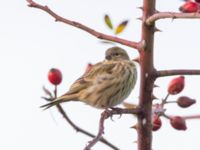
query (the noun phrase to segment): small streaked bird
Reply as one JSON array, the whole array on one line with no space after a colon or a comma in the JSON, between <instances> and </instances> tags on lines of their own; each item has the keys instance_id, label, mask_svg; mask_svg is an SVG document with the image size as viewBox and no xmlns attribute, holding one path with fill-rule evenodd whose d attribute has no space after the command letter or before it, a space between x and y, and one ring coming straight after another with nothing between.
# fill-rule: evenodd
<instances>
[{"instance_id":1,"label":"small streaked bird","mask_svg":"<svg viewBox=\"0 0 200 150\"><path fill-rule=\"evenodd\" d=\"M110 108L119 104L125 100L128 97L135 85L137 77L137 73L135 64L131 61L126 51L119 47L112 47L107 50L105 54L105 60L96 64L88 71L84 74L72 84L68 92L61 96L57 98L51 102L40 107L47 109L53 106L64 102L73 101L80 101L97 108Z\"/></svg>"}]
</instances>

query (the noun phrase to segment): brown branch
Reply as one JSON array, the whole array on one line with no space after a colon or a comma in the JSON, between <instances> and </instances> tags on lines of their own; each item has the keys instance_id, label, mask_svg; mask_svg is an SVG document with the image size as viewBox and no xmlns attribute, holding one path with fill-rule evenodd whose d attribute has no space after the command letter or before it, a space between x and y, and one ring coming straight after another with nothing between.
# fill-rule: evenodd
<instances>
[{"instance_id":1,"label":"brown branch","mask_svg":"<svg viewBox=\"0 0 200 150\"><path fill-rule=\"evenodd\" d=\"M200 115L191 115L189 116L183 116L183 118L187 120L190 119L200 119Z\"/></svg>"},{"instance_id":2,"label":"brown branch","mask_svg":"<svg viewBox=\"0 0 200 150\"><path fill-rule=\"evenodd\" d=\"M85 150L89 150L101 139L104 132L104 123L105 119L106 119L110 117L112 118L113 115L131 114L137 114L137 115L142 113L142 109L136 108L126 109L116 108L112 108L112 110L110 110L106 109L101 115L101 117L99 123L99 130L97 136L91 141L89 143L84 149Z\"/></svg>"},{"instance_id":3,"label":"brown branch","mask_svg":"<svg viewBox=\"0 0 200 150\"><path fill-rule=\"evenodd\" d=\"M200 119L200 115L189 115L187 116L181 116L182 118L186 120L193 119ZM168 115L164 113L161 115L167 119L168 119L172 118L170 117L174 115Z\"/></svg>"},{"instance_id":4,"label":"brown branch","mask_svg":"<svg viewBox=\"0 0 200 150\"><path fill-rule=\"evenodd\" d=\"M151 16L147 18L146 23L146 24L151 25L156 21L160 19L165 19L169 18L174 19L200 19L200 13L186 13L170 12L160 12L156 13Z\"/></svg>"},{"instance_id":5,"label":"brown branch","mask_svg":"<svg viewBox=\"0 0 200 150\"><path fill-rule=\"evenodd\" d=\"M156 71L154 72L154 76L155 78L168 76L179 75L200 75L200 70L190 69L192 70L184 70L186 69L181 70L177 69L178 70L164 70Z\"/></svg>"},{"instance_id":6,"label":"brown branch","mask_svg":"<svg viewBox=\"0 0 200 150\"><path fill-rule=\"evenodd\" d=\"M52 16L54 19L55 17L55 21L63 22L64 23L80 29L85 31L94 36L100 39L102 39L118 43L134 48L138 50L141 48L141 43L139 42L135 42L120 38L119 38L115 36L108 35L98 32L93 29L82 24L81 23L66 19L58 15L46 6L41 5L31 0L27 0L27 2L30 4L27 6L37 8L46 12Z\"/></svg>"},{"instance_id":7,"label":"brown branch","mask_svg":"<svg viewBox=\"0 0 200 150\"><path fill-rule=\"evenodd\" d=\"M139 107L143 109L143 114L137 116L138 121L137 125L137 129L138 139L137 137L138 150L152 150L152 95L154 84L155 79L150 76L150 75L154 70L153 58L154 48L153 50L154 44L154 39L155 27L153 23L151 26L147 26L146 21L147 18L155 12L156 0L143 0L143 4L142 25L142 35L141 40L143 44L143 48L140 52L140 86L139 103Z\"/></svg>"},{"instance_id":8,"label":"brown branch","mask_svg":"<svg viewBox=\"0 0 200 150\"><path fill-rule=\"evenodd\" d=\"M57 104L59 105L56 106L59 111L67 122L78 132L80 132L90 137L95 138L95 135L92 134L87 131L82 129L82 128L79 127L71 121L71 120L67 115L61 106L62 105ZM114 145L112 144L102 137L99 138L101 139L97 139L100 141L110 147L115 150L119 150L119 148L118 148Z\"/></svg>"},{"instance_id":9,"label":"brown branch","mask_svg":"<svg viewBox=\"0 0 200 150\"><path fill-rule=\"evenodd\" d=\"M107 119L108 118L110 114L105 110L101 115L101 117L99 123L99 130L97 136L91 141L89 141L89 144L83 149L86 150L90 150L101 138L104 132L104 123L105 119Z\"/></svg>"}]
</instances>

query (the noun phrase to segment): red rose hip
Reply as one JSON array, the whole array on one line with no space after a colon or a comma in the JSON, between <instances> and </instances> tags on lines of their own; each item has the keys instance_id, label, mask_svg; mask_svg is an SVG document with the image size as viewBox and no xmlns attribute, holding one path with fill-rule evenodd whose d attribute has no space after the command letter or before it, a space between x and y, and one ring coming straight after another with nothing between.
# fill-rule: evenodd
<instances>
[{"instance_id":1,"label":"red rose hip","mask_svg":"<svg viewBox=\"0 0 200 150\"><path fill-rule=\"evenodd\" d=\"M177 130L186 130L187 128L186 124L185 119L179 116L175 116L170 118L170 123L173 128Z\"/></svg>"},{"instance_id":2,"label":"red rose hip","mask_svg":"<svg viewBox=\"0 0 200 150\"><path fill-rule=\"evenodd\" d=\"M182 96L178 98L177 101L178 106L183 107L181 108L186 108L196 103L196 100L190 98L186 96Z\"/></svg>"},{"instance_id":3,"label":"red rose hip","mask_svg":"<svg viewBox=\"0 0 200 150\"><path fill-rule=\"evenodd\" d=\"M48 73L48 79L53 85L57 85L61 83L62 79L62 74L60 70L55 68L54 68L50 69L50 71Z\"/></svg>"},{"instance_id":4,"label":"red rose hip","mask_svg":"<svg viewBox=\"0 0 200 150\"><path fill-rule=\"evenodd\" d=\"M155 115L153 115L152 122L152 130L155 131L159 130L162 125L162 122L159 116Z\"/></svg>"},{"instance_id":5,"label":"red rose hip","mask_svg":"<svg viewBox=\"0 0 200 150\"><path fill-rule=\"evenodd\" d=\"M168 93L172 95L175 95L179 93L183 90L185 83L184 76L180 76L178 77L177 77L171 80L168 86Z\"/></svg>"},{"instance_id":6,"label":"red rose hip","mask_svg":"<svg viewBox=\"0 0 200 150\"><path fill-rule=\"evenodd\" d=\"M195 0L195 2L200 3L200 0Z\"/></svg>"},{"instance_id":7,"label":"red rose hip","mask_svg":"<svg viewBox=\"0 0 200 150\"><path fill-rule=\"evenodd\" d=\"M189 1L188 1L182 5L179 9L181 12L187 13L191 13L198 12L199 8L199 4L195 2Z\"/></svg>"}]
</instances>

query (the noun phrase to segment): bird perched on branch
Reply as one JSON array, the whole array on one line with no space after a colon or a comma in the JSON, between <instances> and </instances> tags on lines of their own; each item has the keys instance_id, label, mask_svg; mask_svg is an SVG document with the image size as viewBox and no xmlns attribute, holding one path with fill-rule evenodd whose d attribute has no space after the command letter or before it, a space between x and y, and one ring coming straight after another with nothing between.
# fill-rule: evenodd
<instances>
[{"instance_id":1,"label":"bird perched on branch","mask_svg":"<svg viewBox=\"0 0 200 150\"><path fill-rule=\"evenodd\" d=\"M84 74L72 84L68 92L52 101L52 102L46 104L40 107L47 109L53 106L64 102L73 101L80 101L97 108L109 108L121 103L128 97L135 85L137 77L137 73L135 64L131 61L126 51L119 47L112 47L107 50L105 54L105 60L96 64L88 71Z\"/></svg>"}]
</instances>

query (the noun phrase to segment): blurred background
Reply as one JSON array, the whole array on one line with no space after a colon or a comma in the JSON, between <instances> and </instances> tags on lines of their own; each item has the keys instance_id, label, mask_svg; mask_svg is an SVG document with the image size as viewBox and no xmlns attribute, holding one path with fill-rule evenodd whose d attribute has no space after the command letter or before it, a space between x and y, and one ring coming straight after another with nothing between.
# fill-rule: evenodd
<instances>
[{"instance_id":1,"label":"blurred background","mask_svg":"<svg viewBox=\"0 0 200 150\"><path fill-rule=\"evenodd\" d=\"M88 62L95 63L104 59L104 51L113 45L107 44L102 44L99 40L85 32L62 23L56 22L46 13L40 10L27 7L27 3L25 0L17 1L8 0L6 1L1 1L0 10L0 66L1 70L0 77L1 98L0 113L0 149L5 150L11 150L15 149L26 150L44 149L51 150L57 149L62 150L71 149L78 150L82 149L86 145L90 138L77 132L69 126L55 108L43 111L38 107L46 102L40 98L45 95L42 90L43 85L53 91L53 86L47 81L47 74L50 68L55 67L60 69L63 74L63 79L62 83L58 88L58 95L63 94L76 79L84 72ZM108 29L103 20L104 14L109 14L115 26L125 19L130 21L126 29L118 36L130 40L139 41L141 32L141 22L135 18L141 17L141 10L135 8L142 5L142 0L117 0L70 0L66 1L46 0L37 0L38 3L48 5L53 11L66 18L80 22L98 31L112 35L113 33ZM200 24L200 20L177 20L165 19L157 22L157 27L163 31L155 34L155 65L157 69L170 69L185 68L196 69L200 68L199 55L199 38L200 32L199 28ZM185 131L178 131L172 128L167 120L162 118L163 124L161 129L153 133L153 149L157 150L182 149L180 150L198 149L200 136L199 132L200 120L187 120L188 129ZM105 138L123 150L136 149L137 132L133 129L129 128L136 123L136 117L129 115L123 115L120 119L116 116L113 121L109 119L106 120L105 129ZM102 111L90 107L82 103L73 103L71 102L63 105L67 113L76 124L85 129L95 134L97 133L99 116ZM197 104L186 109L181 109L176 105L170 104L167 108L168 114L181 115L200 114L200 106L199 102L200 96L199 90L200 76L186 76L186 87L180 95L185 95L197 99ZM178 0L170 1L157 0L157 9L160 11L177 11L182 2ZM155 89L155 95L161 98L166 96L168 83L172 77L166 77L155 81L161 87ZM139 82L126 102L134 103L138 103L138 90ZM124 46L118 45L126 49L131 57L134 58L138 56L137 51ZM99 142L93 149L98 150L109 150L109 148ZM172 96L169 100L175 100L177 96Z\"/></svg>"}]
</instances>

